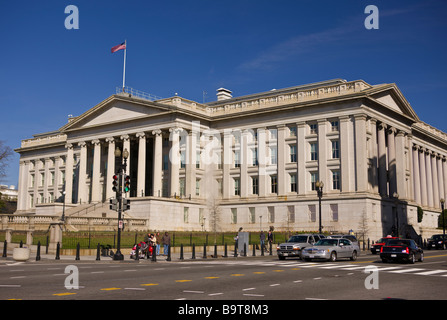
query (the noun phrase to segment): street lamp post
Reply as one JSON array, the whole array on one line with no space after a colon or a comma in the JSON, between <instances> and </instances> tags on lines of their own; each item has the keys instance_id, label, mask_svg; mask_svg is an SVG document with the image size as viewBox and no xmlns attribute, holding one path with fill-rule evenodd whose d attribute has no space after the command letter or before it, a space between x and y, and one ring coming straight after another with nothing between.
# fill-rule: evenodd
<instances>
[{"instance_id":1,"label":"street lamp post","mask_svg":"<svg viewBox=\"0 0 447 320\"><path fill-rule=\"evenodd\" d=\"M394 192L393 195L395 203L395 208L396 226L396 236L399 237L399 212L398 214L399 194L396 192Z\"/></svg>"},{"instance_id":2,"label":"street lamp post","mask_svg":"<svg viewBox=\"0 0 447 320\"><path fill-rule=\"evenodd\" d=\"M124 163L120 164L117 168L119 179L119 184L116 193L116 198L118 202L118 221L117 244L117 250L113 257L113 260L124 260L124 257L120 250L121 230L123 226L122 216L123 202L123 191L124 177L127 165L127 159L129 155L127 149L124 149L123 154ZM117 147L115 151L115 158L121 158L121 150Z\"/></svg>"},{"instance_id":3,"label":"street lamp post","mask_svg":"<svg viewBox=\"0 0 447 320\"><path fill-rule=\"evenodd\" d=\"M319 232L321 235L322 231L322 226L321 209L321 201L323 193L323 189L324 183L321 181L317 181L315 184L317 193L319 200Z\"/></svg>"},{"instance_id":4,"label":"street lamp post","mask_svg":"<svg viewBox=\"0 0 447 320\"><path fill-rule=\"evenodd\" d=\"M444 205L445 201L444 198L442 198L440 199L441 205L442 223L443 225L443 248L444 250L446 246L445 241L445 222Z\"/></svg>"}]
</instances>

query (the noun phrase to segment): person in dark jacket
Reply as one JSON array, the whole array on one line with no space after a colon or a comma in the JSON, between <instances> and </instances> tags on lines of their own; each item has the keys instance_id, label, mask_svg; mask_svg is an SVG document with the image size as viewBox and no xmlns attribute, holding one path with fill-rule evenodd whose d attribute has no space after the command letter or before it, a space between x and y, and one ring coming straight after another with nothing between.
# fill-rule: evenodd
<instances>
[{"instance_id":1,"label":"person in dark jacket","mask_svg":"<svg viewBox=\"0 0 447 320\"><path fill-rule=\"evenodd\" d=\"M164 247L164 252L163 254L164 256L168 255L169 246L171 245L171 238L167 231L165 233L162 238L163 245Z\"/></svg>"}]
</instances>

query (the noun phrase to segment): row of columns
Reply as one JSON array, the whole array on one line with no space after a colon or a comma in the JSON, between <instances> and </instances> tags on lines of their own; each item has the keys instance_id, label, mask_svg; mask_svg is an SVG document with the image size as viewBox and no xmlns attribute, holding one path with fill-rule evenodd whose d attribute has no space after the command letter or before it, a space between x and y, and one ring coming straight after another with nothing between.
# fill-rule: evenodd
<instances>
[{"instance_id":1,"label":"row of columns","mask_svg":"<svg viewBox=\"0 0 447 320\"><path fill-rule=\"evenodd\" d=\"M440 198L446 199L447 195L447 166L446 157L417 144L413 144L412 152L414 183L414 200L420 205L435 208L440 208Z\"/></svg>"},{"instance_id":2,"label":"row of columns","mask_svg":"<svg viewBox=\"0 0 447 320\"><path fill-rule=\"evenodd\" d=\"M93 163L91 183L91 202L98 202L102 201L100 177L101 177L101 144L105 143L108 145L106 178L104 182L106 185L106 199L112 198L114 195L111 182L113 176L116 172L115 163L115 151L116 147L115 143L118 139L122 141L123 148L121 151L127 149L129 153L131 152L130 143L130 137L127 133L118 137L108 137L103 141L95 139L90 142L93 147ZM80 147L79 160L79 168L77 202L85 201L88 199L87 172L87 141L81 141L76 144ZM154 193L162 189L162 131L158 129L151 131L155 141L153 165L154 163L154 169L152 174L153 180L153 187ZM135 135L138 141L138 163L137 190L145 195L146 163L146 140L148 133L140 132ZM74 143L67 143L66 173L65 198L66 203L70 203L72 198L73 190L73 186L74 162ZM130 155L127 160L126 174L130 173Z\"/></svg>"}]
</instances>

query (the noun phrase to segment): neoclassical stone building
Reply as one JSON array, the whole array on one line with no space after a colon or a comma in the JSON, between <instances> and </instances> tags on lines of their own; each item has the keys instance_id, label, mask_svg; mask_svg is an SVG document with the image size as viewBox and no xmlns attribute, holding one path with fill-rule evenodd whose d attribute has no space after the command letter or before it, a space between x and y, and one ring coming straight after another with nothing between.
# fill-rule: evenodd
<instances>
[{"instance_id":1,"label":"neoclassical stone building","mask_svg":"<svg viewBox=\"0 0 447 320\"><path fill-rule=\"evenodd\" d=\"M147 218L150 230L204 230L235 231L242 227L246 230L259 230L274 226L276 230L318 230L319 210L316 183L323 182L322 215L321 223L324 231L365 231L373 239L391 232L393 226L398 226L402 235L421 234L425 237L436 231L441 198L447 198L447 134L421 121L395 84L371 85L361 80L351 81L337 79L233 98L230 91L222 88L217 90L217 102L199 103L178 96L155 100L141 94L119 93L113 95L79 116L70 118L60 129L24 140L16 151L20 154L18 213L52 214L60 216L63 209L72 214L94 203L106 202L113 197L112 176L123 159L114 157L116 148L128 150L127 171L131 178L131 191L125 196L131 199L130 216ZM105 206L91 214L116 215ZM424 210L422 221L418 221L417 206Z\"/></svg>"}]
</instances>

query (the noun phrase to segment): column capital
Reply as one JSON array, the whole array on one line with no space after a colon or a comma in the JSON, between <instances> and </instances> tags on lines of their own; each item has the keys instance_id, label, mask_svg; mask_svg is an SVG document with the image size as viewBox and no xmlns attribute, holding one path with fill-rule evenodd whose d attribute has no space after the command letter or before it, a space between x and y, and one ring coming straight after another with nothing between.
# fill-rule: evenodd
<instances>
[{"instance_id":1,"label":"column capital","mask_svg":"<svg viewBox=\"0 0 447 320\"><path fill-rule=\"evenodd\" d=\"M130 136L127 134L123 134L125 135L121 135L120 138L121 140L125 141L129 141L130 140Z\"/></svg>"},{"instance_id":2,"label":"column capital","mask_svg":"<svg viewBox=\"0 0 447 320\"><path fill-rule=\"evenodd\" d=\"M156 129L152 131L152 135L157 136L161 136L162 132L162 130L158 129Z\"/></svg>"},{"instance_id":3,"label":"column capital","mask_svg":"<svg viewBox=\"0 0 447 320\"><path fill-rule=\"evenodd\" d=\"M136 132L136 137L141 139L142 138L146 138L146 134L143 132L138 132L137 134Z\"/></svg>"},{"instance_id":4,"label":"column capital","mask_svg":"<svg viewBox=\"0 0 447 320\"><path fill-rule=\"evenodd\" d=\"M80 141L82 142L78 142L78 146L82 148L86 147L87 145L88 144L84 141Z\"/></svg>"},{"instance_id":5,"label":"column capital","mask_svg":"<svg viewBox=\"0 0 447 320\"><path fill-rule=\"evenodd\" d=\"M405 136L407 133L405 131L401 130L397 130L397 134L395 135L400 136Z\"/></svg>"},{"instance_id":6,"label":"column capital","mask_svg":"<svg viewBox=\"0 0 447 320\"><path fill-rule=\"evenodd\" d=\"M74 146L73 145L72 143L66 143L65 146L66 149L72 150Z\"/></svg>"},{"instance_id":7,"label":"column capital","mask_svg":"<svg viewBox=\"0 0 447 320\"><path fill-rule=\"evenodd\" d=\"M107 137L105 140L106 142L110 144L115 142L115 141L114 137Z\"/></svg>"},{"instance_id":8,"label":"column capital","mask_svg":"<svg viewBox=\"0 0 447 320\"><path fill-rule=\"evenodd\" d=\"M388 133L386 134L393 135L397 132L397 129L393 127L389 127L386 132Z\"/></svg>"},{"instance_id":9,"label":"column capital","mask_svg":"<svg viewBox=\"0 0 447 320\"><path fill-rule=\"evenodd\" d=\"M169 127L169 132L173 134L178 134L184 130L183 128L179 127L171 127L170 129Z\"/></svg>"},{"instance_id":10,"label":"column capital","mask_svg":"<svg viewBox=\"0 0 447 320\"><path fill-rule=\"evenodd\" d=\"M386 130L388 126L384 123L382 122L380 122L377 127L379 131L380 130Z\"/></svg>"},{"instance_id":11,"label":"column capital","mask_svg":"<svg viewBox=\"0 0 447 320\"><path fill-rule=\"evenodd\" d=\"M101 143L102 142L98 139L95 139L91 141L92 145L100 145Z\"/></svg>"}]
</instances>

